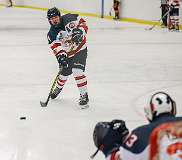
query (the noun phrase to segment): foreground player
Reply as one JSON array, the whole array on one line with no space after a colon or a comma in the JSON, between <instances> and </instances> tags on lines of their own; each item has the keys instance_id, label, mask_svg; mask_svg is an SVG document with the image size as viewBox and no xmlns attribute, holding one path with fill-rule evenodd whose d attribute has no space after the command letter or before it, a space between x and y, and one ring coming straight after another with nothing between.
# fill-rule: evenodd
<instances>
[{"instance_id":1,"label":"foreground player","mask_svg":"<svg viewBox=\"0 0 182 160\"><path fill-rule=\"evenodd\" d=\"M66 82L69 75L73 74L73 76L77 84L80 94L79 105L84 106L89 102L88 94L87 89L87 79L85 75L85 70L87 55L86 36L88 29L86 22L83 18L80 18L78 14L68 14L61 16L61 14L59 10L55 7L50 9L47 12L47 17L51 27L47 35L50 46L53 51L53 52L57 59L60 67L61 68L61 72L57 81L56 87L51 95L51 98L54 99L57 97L62 90ZM69 41L64 41L63 39L67 38L70 37ZM60 33L59 37L58 35L60 31L65 31L65 33ZM65 48L65 47L68 43L71 47ZM62 43L58 43L59 39L62 39ZM63 38L60 38L60 36L63 36Z\"/></svg>"},{"instance_id":2,"label":"foreground player","mask_svg":"<svg viewBox=\"0 0 182 160\"><path fill-rule=\"evenodd\" d=\"M94 142L98 150L102 151L105 156L107 160L148 160L149 156L149 148L150 136L153 130L157 127L167 122L175 122L182 121L182 117L175 117L176 113L176 105L175 103L169 95L163 92L158 92L152 96L149 106L145 108L145 110L146 116L149 121L149 124L142 126L138 127L132 131L130 135L128 134L127 133L127 128L123 126L123 121L121 120L115 120L115 122L103 122L105 123L107 123L107 126L102 124L102 122L98 123L95 128L94 131ZM117 126L118 127L113 127L113 126Z\"/></svg>"},{"instance_id":3,"label":"foreground player","mask_svg":"<svg viewBox=\"0 0 182 160\"><path fill-rule=\"evenodd\" d=\"M168 122L161 125L153 130L151 135L150 138L150 149L149 154L150 152L149 159L150 160L182 160L182 121L178 121L176 122Z\"/></svg>"}]
</instances>

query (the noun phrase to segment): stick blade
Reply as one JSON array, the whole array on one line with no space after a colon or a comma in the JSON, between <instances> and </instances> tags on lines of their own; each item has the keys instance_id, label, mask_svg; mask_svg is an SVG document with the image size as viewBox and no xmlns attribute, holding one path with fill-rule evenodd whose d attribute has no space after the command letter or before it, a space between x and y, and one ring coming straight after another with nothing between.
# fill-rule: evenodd
<instances>
[{"instance_id":1,"label":"stick blade","mask_svg":"<svg viewBox=\"0 0 182 160\"><path fill-rule=\"evenodd\" d=\"M148 30L151 30L155 27L150 27L152 28L148 28Z\"/></svg>"},{"instance_id":2,"label":"stick blade","mask_svg":"<svg viewBox=\"0 0 182 160\"><path fill-rule=\"evenodd\" d=\"M40 101L41 108L42 107L47 107L47 104L49 103Z\"/></svg>"},{"instance_id":3,"label":"stick blade","mask_svg":"<svg viewBox=\"0 0 182 160\"><path fill-rule=\"evenodd\" d=\"M153 29L154 27L153 26L149 28L145 28L146 31L149 31Z\"/></svg>"}]
</instances>

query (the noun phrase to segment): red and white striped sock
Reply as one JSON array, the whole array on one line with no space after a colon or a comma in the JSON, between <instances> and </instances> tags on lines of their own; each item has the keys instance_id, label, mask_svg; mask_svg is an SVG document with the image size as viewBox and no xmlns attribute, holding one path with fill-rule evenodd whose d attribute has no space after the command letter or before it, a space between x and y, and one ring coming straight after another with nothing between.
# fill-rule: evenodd
<instances>
[{"instance_id":1,"label":"red and white striped sock","mask_svg":"<svg viewBox=\"0 0 182 160\"><path fill-rule=\"evenodd\" d=\"M62 89L66 82L68 78L68 76L59 75L61 76L58 77L57 84L56 86L60 89Z\"/></svg>"},{"instance_id":2,"label":"red and white striped sock","mask_svg":"<svg viewBox=\"0 0 182 160\"><path fill-rule=\"evenodd\" d=\"M73 70L72 68L73 75L77 84L77 86L80 92L80 95L85 95L83 94L87 93L87 79L83 71L84 70L74 68Z\"/></svg>"}]
</instances>

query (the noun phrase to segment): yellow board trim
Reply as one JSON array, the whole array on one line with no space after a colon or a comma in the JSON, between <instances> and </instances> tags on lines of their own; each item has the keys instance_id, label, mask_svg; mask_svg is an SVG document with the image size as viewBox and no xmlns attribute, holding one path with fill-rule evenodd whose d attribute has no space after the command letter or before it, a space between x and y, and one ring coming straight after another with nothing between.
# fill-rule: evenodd
<instances>
[{"instance_id":1,"label":"yellow board trim","mask_svg":"<svg viewBox=\"0 0 182 160\"><path fill-rule=\"evenodd\" d=\"M160 22L154 21L145 20L132 18L123 18L117 21L131 22L132 23L143 24L148 25L152 25L156 24L156 26L160 26L161 24ZM71 13L69 12L73 13L78 14L82 16L95 17L100 18L100 15L92 13L82 13L74 11L70 11L62 9L60 11L63 13ZM25 8L37 10L47 11L49 9L47 8L38 7L30 6L25 6L15 5L12 7L21 8ZM104 19L113 19L113 17L111 16L105 16ZM180 30L182 30L182 25L178 26L180 27ZM0 6L4 6L6 5L0 4Z\"/></svg>"}]
</instances>

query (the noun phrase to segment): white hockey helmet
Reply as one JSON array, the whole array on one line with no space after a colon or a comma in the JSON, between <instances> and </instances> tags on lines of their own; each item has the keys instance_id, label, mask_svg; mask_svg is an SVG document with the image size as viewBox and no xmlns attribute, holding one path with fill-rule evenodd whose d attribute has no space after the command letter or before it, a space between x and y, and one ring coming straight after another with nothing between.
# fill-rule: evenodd
<instances>
[{"instance_id":1,"label":"white hockey helmet","mask_svg":"<svg viewBox=\"0 0 182 160\"><path fill-rule=\"evenodd\" d=\"M144 108L145 114L148 120L151 121L156 117L160 115L161 114L165 113L169 113L175 116L176 114L176 104L174 100L173 102L173 99L166 93L162 92L158 92L156 93L152 96L150 101L150 105Z\"/></svg>"}]
</instances>

